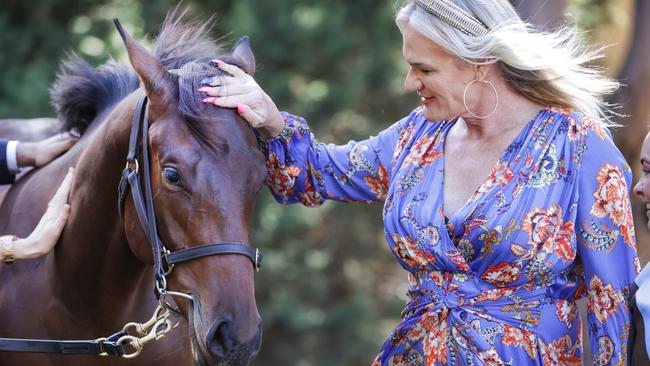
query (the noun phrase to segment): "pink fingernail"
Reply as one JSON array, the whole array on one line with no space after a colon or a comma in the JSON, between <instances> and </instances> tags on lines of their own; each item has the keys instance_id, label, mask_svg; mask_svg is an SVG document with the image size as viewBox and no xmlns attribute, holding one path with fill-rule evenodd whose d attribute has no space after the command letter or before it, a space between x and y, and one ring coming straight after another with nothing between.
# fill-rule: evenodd
<instances>
[{"instance_id":1,"label":"pink fingernail","mask_svg":"<svg viewBox=\"0 0 650 366\"><path fill-rule=\"evenodd\" d=\"M222 60L218 59L212 59L211 61L214 63L218 64L216 65L221 65L225 63Z\"/></svg>"},{"instance_id":2,"label":"pink fingernail","mask_svg":"<svg viewBox=\"0 0 650 366\"><path fill-rule=\"evenodd\" d=\"M201 100L205 103L213 103L216 99L216 97L208 97Z\"/></svg>"},{"instance_id":3,"label":"pink fingernail","mask_svg":"<svg viewBox=\"0 0 650 366\"><path fill-rule=\"evenodd\" d=\"M248 110L248 107L242 104L240 104L238 103L236 107L239 114L241 115L245 114Z\"/></svg>"},{"instance_id":4,"label":"pink fingernail","mask_svg":"<svg viewBox=\"0 0 650 366\"><path fill-rule=\"evenodd\" d=\"M203 92L209 92L211 89L211 87L202 87L198 89L198 91Z\"/></svg>"}]
</instances>

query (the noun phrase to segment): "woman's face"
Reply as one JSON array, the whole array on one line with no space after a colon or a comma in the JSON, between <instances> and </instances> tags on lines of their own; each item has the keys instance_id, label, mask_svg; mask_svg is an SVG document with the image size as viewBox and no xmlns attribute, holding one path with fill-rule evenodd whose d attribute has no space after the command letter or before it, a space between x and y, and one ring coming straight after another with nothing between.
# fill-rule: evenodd
<instances>
[{"instance_id":1,"label":"woman's face","mask_svg":"<svg viewBox=\"0 0 650 366\"><path fill-rule=\"evenodd\" d=\"M646 217L650 220L650 134L648 134L645 139L642 146L640 158L643 172L640 178L637 183L634 187L634 193L641 198L645 205ZM650 229L650 221L648 223L648 229Z\"/></svg>"},{"instance_id":2,"label":"woman's face","mask_svg":"<svg viewBox=\"0 0 650 366\"><path fill-rule=\"evenodd\" d=\"M407 24L402 28L403 44L402 50L404 59L410 65L405 81L406 90L418 93L425 110L425 117L431 121L444 119L449 120L466 114L463 102L463 93L466 85L476 78L474 67L449 54L442 48Z\"/></svg>"}]
</instances>

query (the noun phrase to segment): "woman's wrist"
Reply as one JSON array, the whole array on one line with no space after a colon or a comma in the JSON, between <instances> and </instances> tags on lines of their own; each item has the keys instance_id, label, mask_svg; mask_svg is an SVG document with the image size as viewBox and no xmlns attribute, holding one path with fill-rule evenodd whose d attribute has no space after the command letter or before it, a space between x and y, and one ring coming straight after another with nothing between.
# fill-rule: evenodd
<instances>
[{"instance_id":1,"label":"woman's wrist","mask_svg":"<svg viewBox=\"0 0 650 366\"><path fill-rule=\"evenodd\" d=\"M268 140L273 139L279 136L283 131L285 127L285 122L281 115L278 114L277 118L272 122L262 127L257 128L258 133L263 139Z\"/></svg>"},{"instance_id":2,"label":"woman's wrist","mask_svg":"<svg viewBox=\"0 0 650 366\"><path fill-rule=\"evenodd\" d=\"M35 165L35 158L32 154L36 148L30 143L26 142L19 142L16 148L16 160L18 167L33 166Z\"/></svg>"},{"instance_id":3,"label":"woman's wrist","mask_svg":"<svg viewBox=\"0 0 650 366\"><path fill-rule=\"evenodd\" d=\"M11 264L14 262L15 256L14 243L17 237L12 235L5 235L0 237L0 254L2 262L6 264Z\"/></svg>"}]
</instances>

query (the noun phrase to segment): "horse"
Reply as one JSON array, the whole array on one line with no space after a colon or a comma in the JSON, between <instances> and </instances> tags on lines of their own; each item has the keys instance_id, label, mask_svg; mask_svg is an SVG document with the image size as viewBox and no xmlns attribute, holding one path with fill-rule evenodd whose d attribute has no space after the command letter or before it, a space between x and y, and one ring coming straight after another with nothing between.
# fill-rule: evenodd
<instances>
[{"instance_id":1,"label":"horse","mask_svg":"<svg viewBox=\"0 0 650 366\"><path fill-rule=\"evenodd\" d=\"M96 339L119 330L127 323L147 320L157 311L158 282L153 281L155 264L152 247L138 217L137 204L129 194L124 201L122 210L118 209L117 188L121 179L130 145L131 120L143 95L149 99L146 111L150 126L136 142L150 149L151 194L160 241L171 251L196 248L204 243L233 242L249 244L253 203L265 177L264 160L252 130L234 110L218 108L201 102L204 97L198 90L204 77L224 74L209 63L215 57L234 64L253 75L256 63L247 36L236 43L230 52L222 52L222 47L208 36L210 21L187 20L187 12L176 9L168 14L151 53L127 34L121 31L132 69L111 60L95 69L76 55L63 63L50 93L64 131L75 127L83 134L74 147L50 164L27 172L9 189L0 208L0 232L26 237L34 228L69 167L76 166L70 197L71 215L55 249L44 257L0 266L0 338ZM254 295L254 267L244 255L228 254L203 257L170 267L166 287L183 296L170 303L180 315L173 318L175 325L164 338L147 343L138 357L128 360L117 357L0 352L0 365L248 365L261 347L261 322ZM162 336L156 329L151 339Z\"/></svg>"}]
</instances>

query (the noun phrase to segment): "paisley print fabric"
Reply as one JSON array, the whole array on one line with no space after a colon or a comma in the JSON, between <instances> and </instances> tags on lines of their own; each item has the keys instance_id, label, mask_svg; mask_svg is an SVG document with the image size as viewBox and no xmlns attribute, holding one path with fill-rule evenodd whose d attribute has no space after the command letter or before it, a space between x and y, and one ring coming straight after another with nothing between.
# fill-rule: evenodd
<instances>
[{"instance_id":1,"label":"paisley print fabric","mask_svg":"<svg viewBox=\"0 0 650 366\"><path fill-rule=\"evenodd\" d=\"M594 365L624 365L626 360L630 320L628 302L630 287L639 270L628 194L632 173L604 127L579 113L566 110L543 109L530 121L504 152L484 181L455 216L444 217L444 140L456 120L429 122L418 108L408 116L369 140L338 146L318 143L303 118L284 113L285 130L278 138L259 141L266 158L268 173L267 183L278 202L318 206L326 200L367 203L382 202L386 239L399 264L409 273L409 300L399 323L380 350L372 365L580 365L582 361L581 322L575 300L587 296L590 346Z\"/></svg>"}]
</instances>

